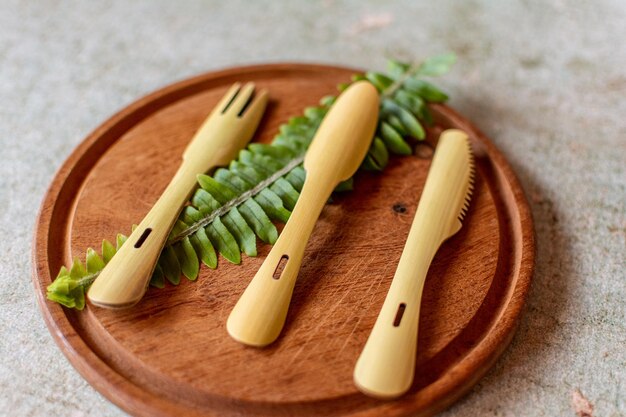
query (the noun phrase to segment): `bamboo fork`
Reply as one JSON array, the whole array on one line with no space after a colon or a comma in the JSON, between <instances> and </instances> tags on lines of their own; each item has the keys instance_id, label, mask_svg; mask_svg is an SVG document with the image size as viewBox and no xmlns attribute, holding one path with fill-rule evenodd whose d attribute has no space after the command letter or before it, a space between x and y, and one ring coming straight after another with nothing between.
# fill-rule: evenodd
<instances>
[{"instance_id":1,"label":"bamboo fork","mask_svg":"<svg viewBox=\"0 0 626 417\"><path fill-rule=\"evenodd\" d=\"M414 376L420 304L425 278L434 255L443 242L460 230L473 190L474 167L470 144L467 135L459 130L447 130L441 134L416 214L392 283L379 315L354 370L354 382L361 391L374 397L393 398L402 395L410 388Z\"/></svg>"},{"instance_id":2,"label":"bamboo fork","mask_svg":"<svg viewBox=\"0 0 626 417\"><path fill-rule=\"evenodd\" d=\"M302 191L290 218L265 261L233 309L227 321L227 330L234 339L247 345L264 346L274 341L280 333L284 324L306 244L317 220L331 193L338 183L351 177L357 169L367 153L377 124L379 103L378 91L368 82L362 81L353 84L340 95L323 120L307 152L304 162L306 178Z\"/></svg>"},{"instance_id":3,"label":"bamboo fork","mask_svg":"<svg viewBox=\"0 0 626 417\"><path fill-rule=\"evenodd\" d=\"M92 285L88 292L88 297L92 304L107 308L122 308L132 306L140 300L145 292L161 251L166 241L171 229L183 206L196 186L196 176L217 167L228 164L252 137L264 113L268 98L266 90L253 97L255 87L253 83L248 83L243 88L238 84L234 84L228 91L201 126L185 150L181 166L161 196L122 247L105 267Z\"/></svg>"}]
</instances>

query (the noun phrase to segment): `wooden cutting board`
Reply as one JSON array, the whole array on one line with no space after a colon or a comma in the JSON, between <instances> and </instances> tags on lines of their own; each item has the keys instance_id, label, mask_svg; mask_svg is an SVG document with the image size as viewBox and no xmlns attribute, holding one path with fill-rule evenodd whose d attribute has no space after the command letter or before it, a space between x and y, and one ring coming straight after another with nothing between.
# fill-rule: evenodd
<instances>
[{"instance_id":1,"label":"wooden cutting board","mask_svg":"<svg viewBox=\"0 0 626 417\"><path fill-rule=\"evenodd\" d=\"M103 238L114 240L116 232L126 232L144 216L176 171L183 148L203 119L232 82L252 80L270 91L272 101L255 141L270 142L279 125L328 94L334 94L336 83L347 81L356 70L326 66L277 64L239 68L210 73L174 84L133 103L100 126L80 144L58 172L44 200L37 225L33 253L33 279L42 313L54 338L72 364L100 392L129 413L139 416L425 416L442 410L470 389L504 350L516 329L532 276L534 253L533 224L522 189L502 154L471 123L444 105L433 106L437 125L429 131L429 141L433 144L442 128L457 127L470 133L477 163L477 183L470 209L461 231L443 245L429 271L422 306L415 382L409 393L396 401L380 401L362 395L352 383L352 370L382 304L401 253L430 164L430 149L421 145L416 156L392 158L383 174L361 172L356 176L354 192L338 195L324 209L308 246L284 332L277 342L265 349L245 347L231 339L224 328L228 314L270 249L260 242L258 258L243 258L242 265L232 265L221 257L216 271L203 267L197 281L151 290L137 306L119 312L88 306L83 312L67 309L46 300L44 291L61 266L69 264L73 255L83 258L86 247L99 247Z\"/></svg>"}]
</instances>

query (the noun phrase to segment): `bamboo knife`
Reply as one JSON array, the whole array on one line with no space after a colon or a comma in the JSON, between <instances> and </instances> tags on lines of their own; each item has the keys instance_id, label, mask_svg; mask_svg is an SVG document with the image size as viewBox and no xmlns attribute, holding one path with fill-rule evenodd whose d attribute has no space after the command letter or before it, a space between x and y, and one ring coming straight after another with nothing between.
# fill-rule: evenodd
<instances>
[{"instance_id":1,"label":"bamboo knife","mask_svg":"<svg viewBox=\"0 0 626 417\"><path fill-rule=\"evenodd\" d=\"M305 183L292 214L271 251L230 314L227 323L227 331L236 341L253 346L264 346L274 341L280 333L285 321L292 294L307 242L317 220L330 195L339 182L349 179L356 171L364 158L370 146L378 120L379 98L376 88L368 82L361 81L353 84L340 95L321 123L305 156L304 165L306 172Z\"/></svg>"},{"instance_id":2,"label":"bamboo knife","mask_svg":"<svg viewBox=\"0 0 626 417\"><path fill-rule=\"evenodd\" d=\"M466 134L459 130L446 130L441 134L411 228L392 283L379 315L356 365L353 377L356 385L363 393L380 398L395 398L406 392L411 386L414 375L420 304L425 279L433 257L442 243L460 230L473 190L474 166L470 143Z\"/></svg>"}]
</instances>

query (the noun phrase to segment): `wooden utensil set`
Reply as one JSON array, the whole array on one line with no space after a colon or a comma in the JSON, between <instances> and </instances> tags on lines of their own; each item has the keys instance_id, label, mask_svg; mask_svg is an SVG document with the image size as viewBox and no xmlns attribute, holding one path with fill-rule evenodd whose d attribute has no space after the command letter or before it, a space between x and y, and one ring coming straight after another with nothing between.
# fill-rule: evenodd
<instances>
[{"instance_id":1,"label":"wooden utensil set","mask_svg":"<svg viewBox=\"0 0 626 417\"><path fill-rule=\"evenodd\" d=\"M334 188L355 173L367 153L378 122L379 96L374 86L365 80L353 84L340 95L323 120L306 154L304 165L307 175L302 191L290 218L265 261L233 309L227 321L227 332L237 341L250 346L265 346L276 340L282 330L308 239L323 208ZM466 213L473 188L474 166L468 136L460 130L447 130L441 134L415 217L391 287L376 322L354 369L354 382L363 393L380 398L395 398L406 392L412 384L415 367L420 301L427 271L434 256L442 242L457 232ZM236 83L225 95L200 128L183 154L183 163L161 197L131 235L127 242L106 266L88 291L88 299L96 306L108 308L124 308L134 305L142 298L171 228L196 184L196 176L219 166L227 165L251 139L264 113L268 98L266 90L254 95L255 86L251 82L242 87Z\"/></svg>"}]
</instances>

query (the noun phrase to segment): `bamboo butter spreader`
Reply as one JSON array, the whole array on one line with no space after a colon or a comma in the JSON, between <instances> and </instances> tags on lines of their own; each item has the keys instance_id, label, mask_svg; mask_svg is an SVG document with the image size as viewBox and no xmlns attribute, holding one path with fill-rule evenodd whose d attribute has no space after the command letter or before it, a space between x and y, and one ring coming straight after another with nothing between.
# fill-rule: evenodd
<instances>
[{"instance_id":1,"label":"bamboo butter spreader","mask_svg":"<svg viewBox=\"0 0 626 417\"><path fill-rule=\"evenodd\" d=\"M372 396L382 398L393 398L404 394L411 386L414 375L420 304L424 283L431 262L441 243L460 230L473 191L474 167L470 144L467 135L459 130L447 130L441 134L413 222L391 286L378 317L354 370L354 382L361 391Z\"/></svg>"},{"instance_id":2,"label":"bamboo butter spreader","mask_svg":"<svg viewBox=\"0 0 626 417\"><path fill-rule=\"evenodd\" d=\"M340 95L323 120L314 137L304 160L306 178L300 196L290 217L273 248L257 273L233 309L227 321L227 331L236 341L253 346L264 346L274 341L280 333L285 321L292 294L307 242L317 220L332 191L340 182L348 179L355 173L368 151L378 121L379 97L374 85L362 80L353 84Z\"/></svg>"},{"instance_id":3,"label":"bamboo butter spreader","mask_svg":"<svg viewBox=\"0 0 626 417\"><path fill-rule=\"evenodd\" d=\"M197 175L217 167L227 165L250 140L256 130L265 110L268 98L266 91L262 91L253 97L255 87L253 83L249 83L242 87L238 84L232 86L201 126L185 150L181 166L157 202L102 271L89 290L88 297L92 304L107 308L120 308L132 306L140 300L145 292L161 251L180 211L195 187Z\"/></svg>"}]
</instances>

